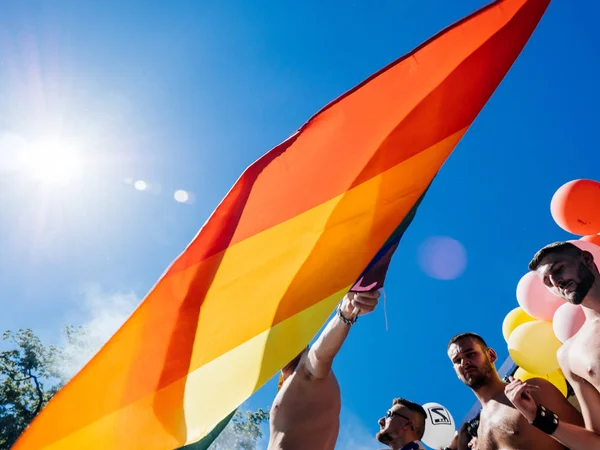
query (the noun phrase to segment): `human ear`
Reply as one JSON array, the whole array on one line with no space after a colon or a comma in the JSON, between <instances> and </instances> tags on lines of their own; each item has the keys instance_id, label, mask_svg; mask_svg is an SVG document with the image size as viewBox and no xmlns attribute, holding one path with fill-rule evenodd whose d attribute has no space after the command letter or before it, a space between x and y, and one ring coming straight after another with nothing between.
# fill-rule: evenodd
<instances>
[{"instance_id":1,"label":"human ear","mask_svg":"<svg viewBox=\"0 0 600 450\"><path fill-rule=\"evenodd\" d=\"M585 265L590 269L594 270L594 267L597 271L598 269L594 260L594 257L592 253L587 251L583 251L582 254Z\"/></svg>"},{"instance_id":2,"label":"human ear","mask_svg":"<svg viewBox=\"0 0 600 450\"><path fill-rule=\"evenodd\" d=\"M495 363L496 362L498 358L496 352L492 349L488 349L488 356L491 363Z\"/></svg>"}]
</instances>

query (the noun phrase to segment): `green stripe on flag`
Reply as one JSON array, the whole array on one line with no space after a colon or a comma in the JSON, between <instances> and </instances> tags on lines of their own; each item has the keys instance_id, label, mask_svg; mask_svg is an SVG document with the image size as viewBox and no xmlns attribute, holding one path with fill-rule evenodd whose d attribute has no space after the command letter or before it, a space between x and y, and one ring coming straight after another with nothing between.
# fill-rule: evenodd
<instances>
[{"instance_id":1,"label":"green stripe on flag","mask_svg":"<svg viewBox=\"0 0 600 450\"><path fill-rule=\"evenodd\" d=\"M178 450L208 450L212 444L224 429L229 423L233 417L237 410L237 409L233 411L213 428L206 436L199 441L179 448Z\"/></svg>"}]
</instances>

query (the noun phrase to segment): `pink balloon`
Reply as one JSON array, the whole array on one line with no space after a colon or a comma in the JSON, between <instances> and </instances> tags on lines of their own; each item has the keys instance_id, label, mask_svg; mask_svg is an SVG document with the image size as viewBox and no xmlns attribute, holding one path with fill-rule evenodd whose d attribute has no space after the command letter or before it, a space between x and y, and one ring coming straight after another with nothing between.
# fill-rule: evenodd
<instances>
[{"instance_id":1,"label":"pink balloon","mask_svg":"<svg viewBox=\"0 0 600 450\"><path fill-rule=\"evenodd\" d=\"M534 318L550 322L553 318L555 313L559 307L565 303L564 300L554 295L540 280L535 272L529 272L520 279L517 288L517 300L522 309L528 314Z\"/></svg>"},{"instance_id":2,"label":"pink balloon","mask_svg":"<svg viewBox=\"0 0 600 450\"><path fill-rule=\"evenodd\" d=\"M596 265L600 270L600 247L590 242L582 240L572 240L568 241L575 245L579 248L586 251L590 252L593 256Z\"/></svg>"},{"instance_id":3,"label":"pink balloon","mask_svg":"<svg viewBox=\"0 0 600 450\"><path fill-rule=\"evenodd\" d=\"M586 241L592 243L596 245L600 245L600 234L596 234L594 235L590 235L581 237L580 240L582 241Z\"/></svg>"},{"instance_id":4,"label":"pink balloon","mask_svg":"<svg viewBox=\"0 0 600 450\"><path fill-rule=\"evenodd\" d=\"M563 343L576 334L583 325L586 319L583 309L580 305L574 305L569 303L565 303L557 309L554 315L553 322L553 329L557 338Z\"/></svg>"}]
</instances>

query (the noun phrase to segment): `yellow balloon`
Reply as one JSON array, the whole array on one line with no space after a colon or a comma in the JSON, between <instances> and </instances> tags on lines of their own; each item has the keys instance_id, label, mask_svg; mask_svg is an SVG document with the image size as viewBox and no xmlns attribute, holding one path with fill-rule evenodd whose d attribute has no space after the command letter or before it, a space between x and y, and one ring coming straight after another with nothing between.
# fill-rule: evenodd
<instances>
[{"instance_id":1,"label":"yellow balloon","mask_svg":"<svg viewBox=\"0 0 600 450\"><path fill-rule=\"evenodd\" d=\"M549 374L559 369L556 353L561 346L560 342L556 337L553 330L552 323L539 320L525 323L516 328L512 333L508 341L508 347L509 353L514 362L528 372L536 374L545 375Z\"/></svg>"},{"instance_id":2,"label":"yellow balloon","mask_svg":"<svg viewBox=\"0 0 600 450\"><path fill-rule=\"evenodd\" d=\"M546 380L553 384L566 398L567 395L567 382L565 378L560 369L549 374L545 375L539 375L530 373L519 367L516 371L514 375L515 378L524 381L534 378L541 378Z\"/></svg>"},{"instance_id":3,"label":"yellow balloon","mask_svg":"<svg viewBox=\"0 0 600 450\"><path fill-rule=\"evenodd\" d=\"M519 326L523 324L528 322L535 321L536 319L527 314L521 307L517 307L508 313L505 318L502 325L502 333L504 338L507 343L510 336L515 329Z\"/></svg>"}]
</instances>

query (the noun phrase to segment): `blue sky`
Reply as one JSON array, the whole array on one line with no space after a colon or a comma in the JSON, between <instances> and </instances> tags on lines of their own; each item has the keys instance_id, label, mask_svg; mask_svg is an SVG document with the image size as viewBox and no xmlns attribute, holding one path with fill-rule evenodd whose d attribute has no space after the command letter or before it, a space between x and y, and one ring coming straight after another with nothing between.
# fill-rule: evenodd
<instances>
[{"instance_id":1,"label":"blue sky","mask_svg":"<svg viewBox=\"0 0 600 450\"><path fill-rule=\"evenodd\" d=\"M256 1L36 1L4 0L0 22L0 248L1 330L30 327L48 341L59 341L61 327L68 323L97 323L104 317L112 326L124 318L192 238L246 166L295 131L322 106L451 23L488 2L481 0L383 0L276 2ZM594 28L600 5L555 0L518 61L437 177L394 258L387 281L389 331L385 329L383 308L359 321L334 364L343 394L345 433L372 435L393 397L402 396L422 403L436 401L448 407L458 422L474 402L473 396L456 378L444 352L449 338L460 331L480 332L504 359L508 354L499 329L506 313L516 305L515 287L532 253L544 243L567 237L552 221L548 206L553 192L563 183L576 178L600 179L600 154L596 149L596 112L600 99L597 83L600 55ZM15 170L14 153L26 142L51 142L79 153L79 176L67 183L42 181L29 170ZM449 236L464 245L468 261L464 274L453 281L429 278L418 265L419 247L432 236ZM251 407L268 406L276 391L271 382L250 400ZM178 188L193 193L192 204L177 203L172 196ZM124 180L144 180L151 188L138 191Z\"/></svg>"}]
</instances>

